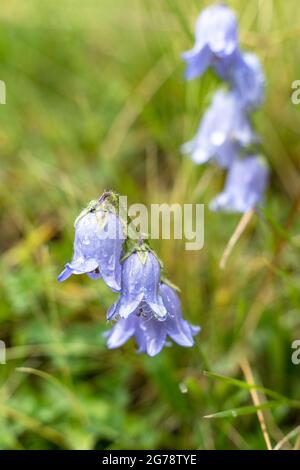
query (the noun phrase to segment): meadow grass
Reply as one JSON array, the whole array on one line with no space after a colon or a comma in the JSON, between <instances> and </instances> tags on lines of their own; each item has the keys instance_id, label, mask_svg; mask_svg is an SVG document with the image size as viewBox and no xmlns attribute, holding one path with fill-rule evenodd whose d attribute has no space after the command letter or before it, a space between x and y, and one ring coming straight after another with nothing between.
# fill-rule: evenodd
<instances>
[{"instance_id":1,"label":"meadow grass","mask_svg":"<svg viewBox=\"0 0 300 470\"><path fill-rule=\"evenodd\" d=\"M218 264L240 216L210 213L206 205L222 187L224 174L212 166L198 167L180 155L180 145L191 138L219 82L210 71L202 78L185 83L180 53L192 46L194 20L202 7L212 2L169 0L71 0L2 1L0 16L0 77L7 85L7 104L0 105L1 203L0 339L7 343L7 365L0 365L0 449L184 449L264 449L268 447L299 448L299 367L291 363L291 343L300 337L299 251L300 241L299 108L291 103L291 83L300 77L299 42L299 6L296 0L228 1L238 14L242 48L258 53L267 75L266 102L253 118L273 175L261 216L254 216L239 240L223 271ZM83 206L109 188L128 196L128 203L197 202L205 203L205 247L199 252L184 251L184 241L165 240L154 243L171 279L180 287L185 318L203 327L194 348L186 350L175 345L154 358L136 354L132 341L116 351L107 351L102 333L107 330L106 311L116 297L103 283L77 275L60 285L55 278L72 254L73 222Z\"/></svg>"}]
</instances>

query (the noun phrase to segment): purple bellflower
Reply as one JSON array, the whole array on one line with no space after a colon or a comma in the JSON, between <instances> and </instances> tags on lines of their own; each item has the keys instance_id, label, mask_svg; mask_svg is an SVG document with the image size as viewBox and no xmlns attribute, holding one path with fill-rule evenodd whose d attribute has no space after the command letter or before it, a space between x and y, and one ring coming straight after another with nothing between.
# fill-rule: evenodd
<instances>
[{"instance_id":1,"label":"purple bellflower","mask_svg":"<svg viewBox=\"0 0 300 470\"><path fill-rule=\"evenodd\" d=\"M202 75L209 66L213 66L218 72L218 63L222 61L222 67L231 66L239 56L237 25L235 14L225 5L219 4L206 8L199 16L196 23L195 34L195 44L192 49L182 54L183 59L186 61L187 67L185 75L186 79L192 79Z\"/></svg>"},{"instance_id":2,"label":"purple bellflower","mask_svg":"<svg viewBox=\"0 0 300 470\"><path fill-rule=\"evenodd\" d=\"M263 100L265 87L265 76L260 61L256 55L252 53L246 53L242 55L242 60L238 61L237 65L233 71L232 84L243 104L248 109L254 109L260 106Z\"/></svg>"},{"instance_id":3,"label":"purple bellflower","mask_svg":"<svg viewBox=\"0 0 300 470\"><path fill-rule=\"evenodd\" d=\"M215 69L218 75L224 80L228 81L240 100L240 101L247 110L251 110L260 106L263 100L265 87L265 77L259 58L253 53L243 53L238 57L236 61L229 66L222 61L215 65Z\"/></svg>"},{"instance_id":4,"label":"purple bellflower","mask_svg":"<svg viewBox=\"0 0 300 470\"><path fill-rule=\"evenodd\" d=\"M165 321L159 321L153 314L150 309L145 307L142 314L137 311L128 317L120 319L107 334L108 339L107 344L108 348L112 349L120 347L132 337L135 337L138 347L138 352L143 352L151 356L157 355L167 343L167 335L175 342L180 345L185 347L189 347L193 346L194 342L193 336L200 332L200 327L193 326L183 319L182 316L180 301L177 294L174 289L163 283L160 287L160 293L167 312L167 316Z\"/></svg>"},{"instance_id":5,"label":"purple bellflower","mask_svg":"<svg viewBox=\"0 0 300 470\"><path fill-rule=\"evenodd\" d=\"M119 292L121 288L121 265L120 261L124 239L122 224L118 217L115 213L102 209L95 201L93 207L82 212L75 222L74 254L71 262L66 264L65 268L59 276L58 281L64 281L73 274L81 274L86 273L90 278L95 279L101 277L108 286L113 290Z\"/></svg>"},{"instance_id":6,"label":"purple bellflower","mask_svg":"<svg viewBox=\"0 0 300 470\"><path fill-rule=\"evenodd\" d=\"M241 148L246 147L255 142L257 138L253 131L247 115L243 107L237 94L232 91L230 92L218 91L215 95L211 105L204 115L201 122L195 137L189 142L185 143L182 147L182 152L186 154L190 154L193 161L198 164L204 163L214 158L221 167L229 167L233 161L239 154Z\"/></svg>"},{"instance_id":7,"label":"purple bellflower","mask_svg":"<svg viewBox=\"0 0 300 470\"><path fill-rule=\"evenodd\" d=\"M152 315L159 320L165 320L167 312L159 292L161 266L156 256L150 251L138 251L132 253L124 260L122 268L121 293L119 298L108 311L107 316L108 320L115 318L127 318L132 315L137 314L142 315L146 312Z\"/></svg>"},{"instance_id":8,"label":"purple bellflower","mask_svg":"<svg viewBox=\"0 0 300 470\"><path fill-rule=\"evenodd\" d=\"M215 211L236 212L243 213L255 208L256 205L261 202L266 187L268 182L268 176L269 172L265 163L258 156L248 156L243 159L239 159L234 162L230 168L228 173L224 191L215 197L210 204L210 209Z\"/></svg>"}]
</instances>

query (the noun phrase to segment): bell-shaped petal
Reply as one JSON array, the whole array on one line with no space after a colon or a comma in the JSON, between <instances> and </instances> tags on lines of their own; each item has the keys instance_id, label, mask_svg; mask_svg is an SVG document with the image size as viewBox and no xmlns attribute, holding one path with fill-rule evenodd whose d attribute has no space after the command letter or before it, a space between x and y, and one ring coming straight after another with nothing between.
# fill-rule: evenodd
<instances>
[{"instance_id":1,"label":"bell-shaped petal","mask_svg":"<svg viewBox=\"0 0 300 470\"><path fill-rule=\"evenodd\" d=\"M261 105L264 96L265 82L265 76L260 62L257 56L252 53L246 53L242 55L242 60L238 61L237 65L233 71L232 82L233 86L245 107L250 110L256 108Z\"/></svg>"},{"instance_id":2,"label":"bell-shaped petal","mask_svg":"<svg viewBox=\"0 0 300 470\"><path fill-rule=\"evenodd\" d=\"M236 212L244 213L254 208L261 201L268 182L268 176L269 172L267 167L263 161L257 156L248 156L243 159L235 161L230 168L227 177L224 190L223 192L216 196L210 204L210 209L215 211Z\"/></svg>"},{"instance_id":3,"label":"bell-shaped petal","mask_svg":"<svg viewBox=\"0 0 300 470\"><path fill-rule=\"evenodd\" d=\"M199 165L213 159L222 167L229 167L237 157L241 149L257 141L257 138L253 131L245 110L241 103L239 98L235 92L231 92L217 91L209 108L204 115L202 119L196 135L193 140L183 145L182 152L186 154L190 154L193 161Z\"/></svg>"},{"instance_id":4,"label":"bell-shaped petal","mask_svg":"<svg viewBox=\"0 0 300 470\"><path fill-rule=\"evenodd\" d=\"M166 284L162 284L160 290L162 298L168 312L168 316L165 322L166 331L173 341L182 346L188 347L193 346L194 342L193 337L196 334L200 331L200 327L190 325L187 321L182 318L181 303L179 298L175 290Z\"/></svg>"},{"instance_id":5,"label":"bell-shaped petal","mask_svg":"<svg viewBox=\"0 0 300 470\"><path fill-rule=\"evenodd\" d=\"M201 76L207 69L211 65L212 61L212 54L208 45L204 45L197 46L197 44L194 48L182 54L182 56L186 62L187 66L185 73L185 78L188 80Z\"/></svg>"},{"instance_id":6,"label":"bell-shaped petal","mask_svg":"<svg viewBox=\"0 0 300 470\"><path fill-rule=\"evenodd\" d=\"M133 315L128 318L124 319L120 319L114 326L107 336L108 336L107 345L109 349L113 349L121 346L128 341L131 337L135 335L137 326L136 323L136 319Z\"/></svg>"},{"instance_id":7,"label":"bell-shaped petal","mask_svg":"<svg viewBox=\"0 0 300 470\"><path fill-rule=\"evenodd\" d=\"M73 274L81 274L85 273L94 279L101 277L112 290L116 291L120 291L121 285L121 266L120 261L124 239L122 224L119 218L115 213L96 208L95 210L83 213L76 222L75 227L74 254L71 262L67 264L64 270L57 279L63 281Z\"/></svg>"},{"instance_id":8,"label":"bell-shaped petal","mask_svg":"<svg viewBox=\"0 0 300 470\"><path fill-rule=\"evenodd\" d=\"M108 312L107 319L111 319L115 317L126 318L144 305L149 309L154 316L160 319L164 319L167 313L159 293L160 277L160 272L161 268L158 260L154 254L150 251L142 252L135 252L131 254L125 260L122 267L122 271L121 294L119 299L111 308Z\"/></svg>"},{"instance_id":9,"label":"bell-shaped petal","mask_svg":"<svg viewBox=\"0 0 300 470\"><path fill-rule=\"evenodd\" d=\"M141 337L145 348L145 352L151 357L156 355L161 352L161 351L165 345L167 332L165 326L165 322L159 321L153 316L149 318L147 317L140 318L139 325L142 332L142 336Z\"/></svg>"},{"instance_id":10,"label":"bell-shaped petal","mask_svg":"<svg viewBox=\"0 0 300 470\"><path fill-rule=\"evenodd\" d=\"M222 59L223 67L232 63L238 55L238 43L237 22L234 13L225 5L220 4L211 6L202 11L197 20L195 31L195 45L191 50L183 53L182 56L186 63L187 67L185 75L188 80L202 75L209 66L214 66L215 63Z\"/></svg>"},{"instance_id":11,"label":"bell-shaped petal","mask_svg":"<svg viewBox=\"0 0 300 470\"><path fill-rule=\"evenodd\" d=\"M264 97L265 83L265 78L261 63L256 54L252 53L246 53L242 54L239 54L235 61L232 61L231 64L225 63L221 60L215 62L214 68L218 75L224 80L229 81L241 104L249 111L254 109L261 105Z\"/></svg>"},{"instance_id":12,"label":"bell-shaped petal","mask_svg":"<svg viewBox=\"0 0 300 470\"><path fill-rule=\"evenodd\" d=\"M117 348L125 343L129 338L134 337L138 346L138 351L143 352L151 356L157 355L167 343L166 341L168 336L176 343L185 347L191 347L194 343L193 337L200 331L200 327L193 326L183 319L182 316L180 301L176 292L172 288L165 284L161 284L160 289L160 293L167 311L167 316L165 321L159 321L153 314L146 302L142 302L137 309L129 317L120 319L108 333L107 347L112 349Z\"/></svg>"}]
</instances>

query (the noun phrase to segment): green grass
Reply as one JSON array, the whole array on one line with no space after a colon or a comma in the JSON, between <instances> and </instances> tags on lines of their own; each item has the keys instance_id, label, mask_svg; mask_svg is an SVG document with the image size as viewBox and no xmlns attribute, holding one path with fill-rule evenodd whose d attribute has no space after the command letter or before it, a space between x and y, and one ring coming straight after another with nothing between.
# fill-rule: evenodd
<instances>
[{"instance_id":1,"label":"green grass","mask_svg":"<svg viewBox=\"0 0 300 470\"><path fill-rule=\"evenodd\" d=\"M101 333L107 329L105 313L116 297L102 284L77 275L61 285L55 279L72 252L73 221L82 207L109 187L128 196L130 202L208 202L222 187L223 175L209 167L197 167L180 155L179 146L194 135L197 124L219 82L210 72L200 80L184 83L180 53L192 45L193 24L200 9L211 2L168 0L64 0L60 1L6 0L0 8L0 79L7 83L7 105L0 105L0 143L1 265L0 338L7 343L7 365L0 365L0 449L145 449L262 449L266 446L251 395L255 389L248 385L243 370L254 374L266 426L273 447L299 424L299 367L291 363L291 343L300 337L300 275L299 266L300 196L299 153L300 108L291 104L291 82L300 78L299 41L299 6L297 0L229 1L239 16L241 47L258 53L267 74L267 102L253 117L273 174L263 217L254 217L231 254L225 272L219 269L219 260L240 217L205 211L205 248L199 252L187 252L182 241L159 241L154 244L173 281L180 286L185 317L203 328L193 349L170 347L154 358L137 355L131 342L119 350L107 351ZM295 431L283 448L300 447L299 436Z\"/></svg>"}]
</instances>

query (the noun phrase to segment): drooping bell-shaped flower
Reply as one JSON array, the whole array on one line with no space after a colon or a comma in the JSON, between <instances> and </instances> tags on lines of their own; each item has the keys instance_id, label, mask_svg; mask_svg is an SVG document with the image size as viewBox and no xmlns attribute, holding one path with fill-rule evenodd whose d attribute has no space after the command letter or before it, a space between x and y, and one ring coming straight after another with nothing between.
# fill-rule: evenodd
<instances>
[{"instance_id":1,"label":"drooping bell-shaped flower","mask_svg":"<svg viewBox=\"0 0 300 470\"><path fill-rule=\"evenodd\" d=\"M256 54L250 53L246 53L242 55L242 60L238 62L238 66L234 70L232 80L233 86L244 105L248 109L254 109L261 105L264 97L265 82L265 78L261 63Z\"/></svg>"},{"instance_id":2,"label":"drooping bell-shaped flower","mask_svg":"<svg viewBox=\"0 0 300 470\"><path fill-rule=\"evenodd\" d=\"M182 316L180 301L177 294L174 289L163 283L160 287L160 293L167 312L167 316L165 321L159 321L145 304L142 314L137 310L127 318L123 318L118 321L108 333L107 347L111 349L120 347L132 337L135 337L139 352L143 352L151 356L157 355L167 343L167 337L169 337L176 343L185 347L191 347L194 343L193 337L200 331L200 327L190 325Z\"/></svg>"},{"instance_id":3,"label":"drooping bell-shaped flower","mask_svg":"<svg viewBox=\"0 0 300 470\"><path fill-rule=\"evenodd\" d=\"M261 63L256 54L252 53L242 53L238 58L231 66L220 61L215 65L215 70L221 78L228 81L238 97L242 105L248 110L252 110L260 106L263 100L265 87L265 78Z\"/></svg>"},{"instance_id":4,"label":"drooping bell-shaped flower","mask_svg":"<svg viewBox=\"0 0 300 470\"><path fill-rule=\"evenodd\" d=\"M185 76L188 80L202 75L209 66L214 66L221 62L223 67L231 66L239 56L237 25L236 17L232 11L226 5L221 4L211 6L202 11L197 20L195 31L195 44L192 49L182 54L183 59L186 61L187 66Z\"/></svg>"},{"instance_id":5,"label":"drooping bell-shaped flower","mask_svg":"<svg viewBox=\"0 0 300 470\"><path fill-rule=\"evenodd\" d=\"M215 211L236 212L244 213L252 209L261 202L268 182L268 176L269 172L265 163L258 156L248 156L243 159L235 161L229 169L225 185L224 191L215 197L210 204L210 209Z\"/></svg>"},{"instance_id":6,"label":"drooping bell-shaped flower","mask_svg":"<svg viewBox=\"0 0 300 470\"><path fill-rule=\"evenodd\" d=\"M186 154L190 154L193 161L199 165L213 159L222 167L228 167L237 156L242 148L246 147L255 142L257 138L253 131L245 110L241 103L239 98L235 92L218 91L215 95L211 104L202 119L196 135L193 139L182 146L182 152Z\"/></svg>"},{"instance_id":7,"label":"drooping bell-shaped flower","mask_svg":"<svg viewBox=\"0 0 300 470\"><path fill-rule=\"evenodd\" d=\"M101 277L108 286L113 290L118 292L121 288L121 266L120 261L124 239L122 224L119 218L114 212L103 208L97 202L91 206L91 210L84 210L75 223L74 255L71 262L66 264L65 268L59 276L58 281L64 281L73 274L85 274L94 279Z\"/></svg>"},{"instance_id":8,"label":"drooping bell-shaped flower","mask_svg":"<svg viewBox=\"0 0 300 470\"><path fill-rule=\"evenodd\" d=\"M160 320L165 319L167 312L159 292L161 266L156 256L150 251L137 251L130 254L123 262L122 271L121 292L120 297L109 310L107 316L109 320L115 318L127 318L136 312L143 316L144 311L150 312L155 317Z\"/></svg>"}]
</instances>

